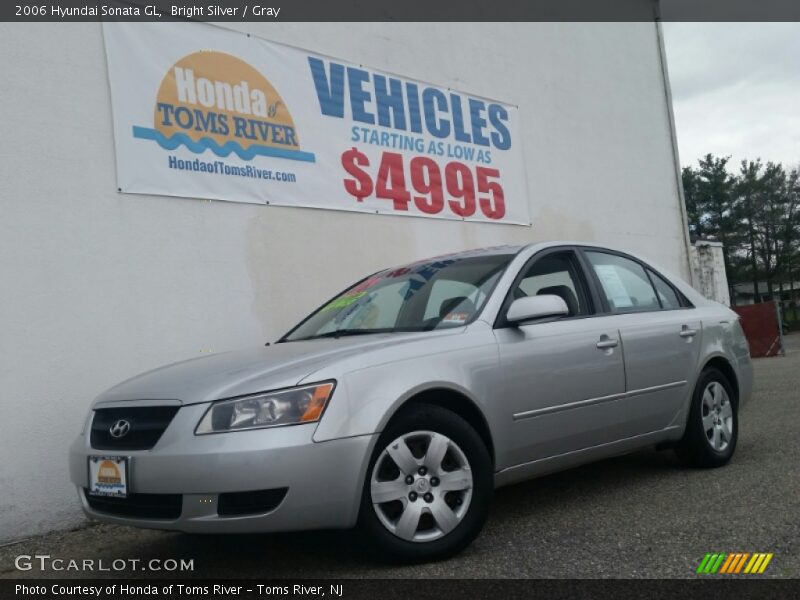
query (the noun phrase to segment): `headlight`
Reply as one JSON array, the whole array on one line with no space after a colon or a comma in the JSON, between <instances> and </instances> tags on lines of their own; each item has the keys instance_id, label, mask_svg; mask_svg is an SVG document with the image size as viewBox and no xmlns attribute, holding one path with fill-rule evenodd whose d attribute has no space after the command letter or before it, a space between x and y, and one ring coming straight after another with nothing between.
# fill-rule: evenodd
<instances>
[{"instance_id":1,"label":"headlight","mask_svg":"<svg viewBox=\"0 0 800 600\"><path fill-rule=\"evenodd\" d=\"M216 402L211 405L199 423L195 431L198 435L231 431L236 431L314 422L320 419L334 389L335 382L325 382L319 384L315 384Z\"/></svg>"}]
</instances>

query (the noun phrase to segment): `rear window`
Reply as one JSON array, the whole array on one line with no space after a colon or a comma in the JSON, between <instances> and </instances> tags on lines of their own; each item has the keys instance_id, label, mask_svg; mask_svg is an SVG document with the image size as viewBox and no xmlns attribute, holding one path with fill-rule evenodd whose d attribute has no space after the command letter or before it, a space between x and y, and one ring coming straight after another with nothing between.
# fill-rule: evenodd
<instances>
[{"instance_id":1,"label":"rear window","mask_svg":"<svg viewBox=\"0 0 800 600\"><path fill-rule=\"evenodd\" d=\"M660 276L648 268L648 272L658 295L658 297L664 309L676 309L681 308L681 302L675 290Z\"/></svg>"}]
</instances>

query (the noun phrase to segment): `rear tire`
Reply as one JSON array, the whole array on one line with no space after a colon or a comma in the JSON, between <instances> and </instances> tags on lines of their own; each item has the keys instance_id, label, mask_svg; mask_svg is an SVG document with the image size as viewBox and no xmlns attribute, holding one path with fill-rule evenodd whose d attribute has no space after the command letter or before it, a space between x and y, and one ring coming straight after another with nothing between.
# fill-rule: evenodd
<instances>
[{"instance_id":1,"label":"rear tire","mask_svg":"<svg viewBox=\"0 0 800 600\"><path fill-rule=\"evenodd\" d=\"M394 418L379 438L370 461L363 490L359 518L359 529L371 546L387 558L409 562L439 560L456 554L468 545L479 533L487 516L494 488L493 467L489 452L477 432L459 415L435 405L420 404L411 406Z\"/></svg>"},{"instance_id":2,"label":"rear tire","mask_svg":"<svg viewBox=\"0 0 800 600\"><path fill-rule=\"evenodd\" d=\"M703 468L715 468L727 464L733 455L738 438L738 424L737 399L730 382L724 374L715 368L707 368L701 374L695 387L685 432L683 437L676 447L676 452L684 465Z\"/></svg>"}]
</instances>

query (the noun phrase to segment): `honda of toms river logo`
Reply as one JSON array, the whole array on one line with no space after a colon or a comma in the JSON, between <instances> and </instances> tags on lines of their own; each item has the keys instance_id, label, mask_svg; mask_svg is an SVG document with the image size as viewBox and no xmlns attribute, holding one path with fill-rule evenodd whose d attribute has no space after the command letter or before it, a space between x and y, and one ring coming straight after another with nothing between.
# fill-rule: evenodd
<instances>
[{"instance_id":1,"label":"honda of toms river logo","mask_svg":"<svg viewBox=\"0 0 800 600\"><path fill-rule=\"evenodd\" d=\"M773 557L773 553L758 553L736 552L734 553L707 553L702 560L697 568L696 573L701 574L763 574Z\"/></svg>"},{"instance_id":2,"label":"honda of toms river logo","mask_svg":"<svg viewBox=\"0 0 800 600\"><path fill-rule=\"evenodd\" d=\"M278 92L264 76L249 64L232 55L215 51L199 51L182 58L172 66L163 78L156 97L153 127L133 126L133 137L155 142L163 149L171 151L183 146L195 154L202 154L208 150L220 157L226 157L233 153L243 160L251 160L257 156L275 157L308 162L315 162L315 155L301 150L298 131L287 107Z\"/></svg>"},{"instance_id":3,"label":"honda of toms river logo","mask_svg":"<svg viewBox=\"0 0 800 600\"><path fill-rule=\"evenodd\" d=\"M118 465L110 460L105 460L99 465L97 480L100 485L114 488L122 485L122 477Z\"/></svg>"}]
</instances>

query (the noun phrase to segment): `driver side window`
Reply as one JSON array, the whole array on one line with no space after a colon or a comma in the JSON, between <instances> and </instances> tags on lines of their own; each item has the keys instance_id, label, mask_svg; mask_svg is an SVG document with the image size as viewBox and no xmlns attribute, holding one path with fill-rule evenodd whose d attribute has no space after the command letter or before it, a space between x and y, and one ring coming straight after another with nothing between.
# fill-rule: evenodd
<instances>
[{"instance_id":1,"label":"driver side window","mask_svg":"<svg viewBox=\"0 0 800 600\"><path fill-rule=\"evenodd\" d=\"M519 283L513 290L513 299L537 295L555 295L561 297L565 302L569 310L568 316L586 315L590 312L575 257L571 250L547 255L534 261L527 269Z\"/></svg>"}]
</instances>

